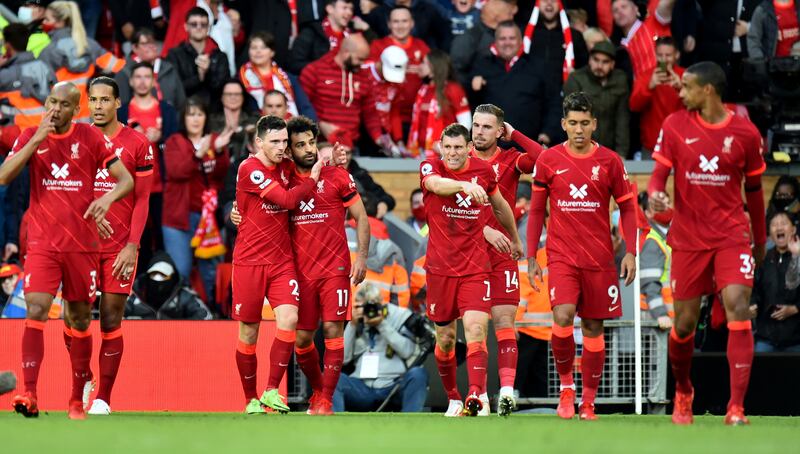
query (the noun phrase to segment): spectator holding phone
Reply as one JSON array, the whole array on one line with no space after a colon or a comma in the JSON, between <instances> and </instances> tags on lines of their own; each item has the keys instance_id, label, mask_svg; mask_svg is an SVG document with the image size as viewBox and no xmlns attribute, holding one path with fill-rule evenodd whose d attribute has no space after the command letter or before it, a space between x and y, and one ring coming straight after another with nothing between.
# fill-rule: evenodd
<instances>
[{"instance_id":1,"label":"spectator holding phone","mask_svg":"<svg viewBox=\"0 0 800 454\"><path fill-rule=\"evenodd\" d=\"M683 108L679 95L684 68L677 65L680 55L673 37L660 37L655 41L656 65L648 70L643 77L635 79L629 103L630 111L641 113L640 120L641 143L647 157L653 152L664 119L670 114Z\"/></svg>"}]
</instances>

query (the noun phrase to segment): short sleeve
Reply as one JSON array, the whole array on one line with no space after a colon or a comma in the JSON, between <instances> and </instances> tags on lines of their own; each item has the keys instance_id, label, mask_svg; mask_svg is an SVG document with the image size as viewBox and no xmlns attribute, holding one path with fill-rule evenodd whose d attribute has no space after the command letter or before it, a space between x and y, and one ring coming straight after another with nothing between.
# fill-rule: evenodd
<instances>
[{"instance_id":1,"label":"short sleeve","mask_svg":"<svg viewBox=\"0 0 800 454\"><path fill-rule=\"evenodd\" d=\"M766 164L763 158L763 139L755 128L756 127L752 127L750 140L747 141L748 145L745 151L745 175L748 177L760 175L764 173L766 169Z\"/></svg>"},{"instance_id":2,"label":"short sleeve","mask_svg":"<svg viewBox=\"0 0 800 454\"><path fill-rule=\"evenodd\" d=\"M617 204L621 203L632 198L635 194L632 190L627 172L622 161L617 154L613 154L613 157L609 171L610 185L612 194Z\"/></svg>"},{"instance_id":3,"label":"short sleeve","mask_svg":"<svg viewBox=\"0 0 800 454\"><path fill-rule=\"evenodd\" d=\"M25 129L15 141L10 152L7 157L10 158L20 151L30 140L35 133L36 129L37 128L32 127Z\"/></svg>"},{"instance_id":4,"label":"short sleeve","mask_svg":"<svg viewBox=\"0 0 800 454\"><path fill-rule=\"evenodd\" d=\"M271 189L279 183L275 181L261 169L256 168L256 167L245 162L240 165L238 173L237 190L258 195L259 197L263 197Z\"/></svg>"},{"instance_id":5,"label":"short sleeve","mask_svg":"<svg viewBox=\"0 0 800 454\"><path fill-rule=\"evenodd\" d=\"M440 164L433 160L423 160L420 165L420 175L419 173L420 181L420 186L423 191L428 192L424 184L425 180L429 177L434 175L441 176Z\"/></svg>"},{"instance_id":6,"label":"short sleeve","mask_svg":"<svg viewBox=\"0 0 800 454\"><path fill-rule=\"evenodd\" d=\"M339 194L342 200L344 207L349 207L355 203L360 199L353 176L345 170L337 167L336 170Z\"/></svg>"},{"instance_id":7,"label":"short sleeve","mask_svg":"<svg viewBox=\"0 0 800 454\"><path fill-rule=\"evenodd\" d=\"M668 122L665 121L659 134L652 156L654 160L669 168L673 168L673 160L671 132L668 128Z\"/></svg>"}]
</instances>

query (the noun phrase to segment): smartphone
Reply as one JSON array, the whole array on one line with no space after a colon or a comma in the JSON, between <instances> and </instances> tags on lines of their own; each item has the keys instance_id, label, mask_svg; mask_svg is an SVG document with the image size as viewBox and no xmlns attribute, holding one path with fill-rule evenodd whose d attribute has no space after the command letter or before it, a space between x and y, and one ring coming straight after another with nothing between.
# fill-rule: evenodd
<instances>
[{"instance_id":1,"label":"smartphone","mask_svg":"<svg viewBox=\"0 0 800 454\"><path fill-rule=\"evenodd\" d=\"M663 72L667 72L667 63L662 61L659 61L658 64L658 71Z\"/></svg>"}]
</instances>

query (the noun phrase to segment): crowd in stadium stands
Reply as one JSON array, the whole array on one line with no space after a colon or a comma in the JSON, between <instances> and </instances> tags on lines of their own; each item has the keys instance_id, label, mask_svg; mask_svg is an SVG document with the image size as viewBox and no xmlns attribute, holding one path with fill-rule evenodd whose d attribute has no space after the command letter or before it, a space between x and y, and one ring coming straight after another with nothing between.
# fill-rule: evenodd
<instances>
[{"instance_id":1,"label":"crowd in stadium stands","mask_svg":"<svg viewBox=\"0 0 800 454\"><path fill-rule=\"evenodd\" d=\"M649 160L665 117L684 108L678 95L685 66L710 59L723 67L729 80L725 101L741 115L750 115L764 133L769 125L755 106L764 93L744 75L749 62L800 55L800 3L795 0L229 0L80 0L73 2L42 0L9 0L0 5L0 28L4 33L3 54L0 58L0 152L5 155L24 128L38 125L45 111L43 102L55 81L72 81L83 95L76 121L91 121L86 93L88 82L99 74L112 75L120 87L119 119L147 136L155 151L155 175L133 292L125 309L125 317L152 319L223 319L231 316L230 260L237 228L228 220L235 200L237 169L253 150L254 125L262 115L307 116L320 124L320 150L338 143L347 150L347 167L363 200L372 227L366 279L381 295L359 293L354 311L369 297L394 306L378 318L346 326L345 359L359 371L374 366L363 356L366 344L392 350L397 356L381 365L365 388L365 375L342 376L333 407L375 409L385 398L413 352L408 337L398 336L405 316L424 307L426 217L420 189L411 193L407 228L423 244L419 251L405 251L394 241L384 217L395 209L395 200L358 162L358 157L428 158L438 156L440 132L450 123L472 126L471 109L482 103L496 104L516 130L548 147L566 138L560 125L562 96L581 90L591 98L599 126L594 139L630 160ZM756 323L756 351L800 351L799 243L795 237L800 190L797 179L782 176L768 203L768 224L772 248L756 274L751 311ZM640 198L642 310L662 329L671 329L673 313L669 274L671 252L665 240L672 213L652 211L645 196ZM25 172L0 191L0 243L3 317L24 317L22 289L29 177ZM520 363L517 387L524 395L544 395L547 378L527 372L545 369L550 328L530 325L519 328ZM547 293L536 292L529 286L524 259L519 265L522 299L516 319L520 321L552 321ZM395 396L402 409L419 409L424 401L426 376L408 372ZM531 189L524 182L517 193L516 218L524 234ZM724 326L718 301L709 305L710 326ZM355 255L355 223L346 230ZM530 253L546 268L544 249ZM625 249L621 238L615 236L620 258ZM50 316L61 316L57 304Z\"/></svg>"}]
</instances>

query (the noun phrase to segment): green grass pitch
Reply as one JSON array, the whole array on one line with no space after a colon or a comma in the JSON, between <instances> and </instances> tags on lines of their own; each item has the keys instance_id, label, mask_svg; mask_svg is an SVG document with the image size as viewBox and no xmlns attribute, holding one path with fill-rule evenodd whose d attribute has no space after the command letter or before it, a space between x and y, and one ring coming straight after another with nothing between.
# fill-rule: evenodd
<instances>
[{"instance_id":1,"label":"green grass pitch","mask_svg":"<svg viewBox=\"0 0 800 454\"><path fill-rule=\"evenodd\" d=\"M431 452L441 454L475 452L502 454L515 452L569 454L667 453L672 454L704 453L749 454L775 453L788 454L799 452L797 437L800 432L800 418L752 417L750 427L725 427L720 416L699 416L691 427L672 426L668 416L601 415L597 422L563 421L552 415L513 415L506 419L498 417L449 419L437 414L341 414L330 417L311 417L300 413L251 416L223 413L118 413L108 417L91 417L86 421L69 421L64 412L53 412L34 419L25 419L13 413L0 413L0 453L146 453L150 452L235 454L240 453L356 453L369 452L374 454Z\"/></svg>"}]
</instances>

